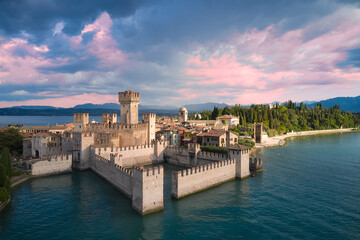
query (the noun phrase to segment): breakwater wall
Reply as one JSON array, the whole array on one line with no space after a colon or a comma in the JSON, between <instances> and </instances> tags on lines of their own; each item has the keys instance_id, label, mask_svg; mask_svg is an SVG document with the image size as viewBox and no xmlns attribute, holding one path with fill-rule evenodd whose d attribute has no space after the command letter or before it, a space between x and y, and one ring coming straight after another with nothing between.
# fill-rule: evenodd
<instances>
[{"instance_id":1,"label":"breakwater wall","mask_svg":"<svg viewBox=\"0 0 360 240\"><path fill-rule=\"evenodd\" d=\"M32 164L31 165L31 175L33 176L37 176L50 175L63 173L72 171L72 155L70 154L67 155L63 154L59 154L55 155L50 155L42 157L42 159Z\"/></svg>"}]
</instances>

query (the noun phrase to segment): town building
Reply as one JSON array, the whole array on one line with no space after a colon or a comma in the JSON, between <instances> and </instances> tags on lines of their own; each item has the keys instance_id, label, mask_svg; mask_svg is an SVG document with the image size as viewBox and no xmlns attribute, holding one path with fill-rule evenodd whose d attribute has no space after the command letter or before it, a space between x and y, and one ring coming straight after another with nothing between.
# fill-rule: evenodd
<instances>
[{"instance_id":1,"label":"town building","mask_svg":"<svg viewBox=\"0 0 360 240\"><path fill-rule=\"evenodd\" d=\"M238 135L230 131L218 130L211 130L207 132L203 132L197 135L197 143L204 146L227 147L231 147L230 146L238 143Z\"/></svg>"},{"instance_id":2,"label":"town building","mask_svg":"<svg viewBox=\"0 0 360 240\"><path fill-rule=\"evenodd\" d=\"M239 117L230 115L223 115L225 116L220 116L215 119L220 122L225 122L226 125L230 127L231 126L237 126L239 123Z\"/></svg>"},{"instance_id":3,"label":"town building","mask_svg":"<svg viewBox=\"0 0 360 240\"><path fill-rule=\"evenodd\" d=\"M31 141L31 156L36 157L42 157L46 155L54 154L58 154L62 153L62 142L61 135L52 133L45 132L43 133L38 133L32 136ZM28 153L29 143L28 141L22 141L26 143L23 147L24 152Z\"/></svg>"}]
</instances>

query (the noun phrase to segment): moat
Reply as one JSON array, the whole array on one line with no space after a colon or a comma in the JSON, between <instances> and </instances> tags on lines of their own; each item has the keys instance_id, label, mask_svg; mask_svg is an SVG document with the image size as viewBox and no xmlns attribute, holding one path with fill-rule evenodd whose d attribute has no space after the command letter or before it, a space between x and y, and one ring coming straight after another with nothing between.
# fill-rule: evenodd
<instances>
[{"instance_id":1,"label":"moat","mask_svg":"<svg viewBox=\"0 0 360 240\"><path fill-rule=\"evenodd\" d=\"M360 133L324 135L288 139L286 147L263 149L258 156L267 160L263 163L265 171L254 178L229 182L208 190L177 200L171 198L171 181L165 179L164 196L164 211L141 217L131 206L131 200L91 171L75 171L69 174L33 179L15 188L12 197L12 202L0 215L0 239L135 239L232 238L259 238L286 239L290 238L323 239L360 239L360 231L358 227L360 221L360 177ZM171 170L165 167L165 178L171 178Z\"/></svg>"}]
</instances>

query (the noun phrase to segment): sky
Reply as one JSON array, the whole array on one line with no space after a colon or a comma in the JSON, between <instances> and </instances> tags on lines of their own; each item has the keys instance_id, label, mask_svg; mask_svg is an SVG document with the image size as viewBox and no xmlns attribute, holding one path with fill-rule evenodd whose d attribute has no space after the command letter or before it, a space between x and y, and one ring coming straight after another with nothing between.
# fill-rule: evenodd
<instances>
[{"instance_id":1,"label":"sky","mask_svg":"<svg viewBox=\"0 0 360 240\"><path fill-rule=\"evenodd\" d=\"M186 104L212 102L235 104L254 104L289 101L321 100L341 96L360 96L360 1L309 0L248 0L239 1L221 0L142 1L112 0L105 1L83 0L0 0L0 107L27 105L41 105L60 107L69 107L86 103L99 104L117 102L117 92L131 89L140 93L142 105L165 105L180 106Z\"/></svg>"}]
</instances>

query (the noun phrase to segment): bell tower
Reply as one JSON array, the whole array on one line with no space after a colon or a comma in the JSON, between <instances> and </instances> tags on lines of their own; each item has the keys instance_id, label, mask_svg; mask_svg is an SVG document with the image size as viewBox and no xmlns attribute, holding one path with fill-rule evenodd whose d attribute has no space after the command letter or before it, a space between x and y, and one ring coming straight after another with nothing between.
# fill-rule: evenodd
<instances>
[{"instance_id":1,"label":"bell tower","mask_svg":"<svg viewBox=\"0 0 360 240\"><path fill-rule=\"evenodd\" d=\"M138 122L138 105L140 101L140 93L131 91L132 90L128 90L124 92L119 92L118 95L119 99L121 116L120 117L120 122L123 124L137 124Z\"/></svg>"}]
</instances>

